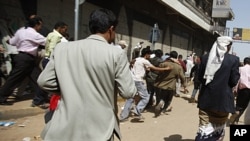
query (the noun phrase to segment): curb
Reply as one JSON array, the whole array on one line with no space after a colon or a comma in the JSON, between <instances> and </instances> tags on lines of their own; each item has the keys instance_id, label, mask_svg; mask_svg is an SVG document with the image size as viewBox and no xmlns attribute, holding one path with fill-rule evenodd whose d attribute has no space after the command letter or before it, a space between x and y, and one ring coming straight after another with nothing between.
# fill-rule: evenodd
<instances>
[{"instance_id":1,"label":"curb","mask_svg":"<svg viewBox=\"0 0 250 141\"><path fill-rule=\"evenodd\" d=\"M14 109L16 110L12 109L14 110L9 109L11 110L0 111L0 120L15 119L24 117L29 116L33 116L38 114L45 113L45 110L43 109L41 109L37 107L27 107L29 108Z\"/></svg>"}]
</instances>

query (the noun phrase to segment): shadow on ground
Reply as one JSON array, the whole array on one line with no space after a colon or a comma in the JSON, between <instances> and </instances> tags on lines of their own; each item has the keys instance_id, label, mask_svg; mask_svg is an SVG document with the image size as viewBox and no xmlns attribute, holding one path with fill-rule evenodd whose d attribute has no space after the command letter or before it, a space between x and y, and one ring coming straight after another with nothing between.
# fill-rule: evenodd
<instances>
[{"instance_id":1,"label":"shadow on ground","mask_svg":"<svg viewBox=\"0 0 250 141\"><path fill-rule=\"evenodd\" d=\"M164 140L165 141L194 141L194 139L182 139L182 136L178 134L174 134L176 135L170 135L169 137L165 137Z\"/></svg>"},{"instance_id":2,"label":"shadow on ground","mask_svg":"<svg viewBox=\"0 0 250 141\"><path fill-rule=\"evenodd\" d=\"M13 95L9 97L8 96L8 101L13 102L13 103L16 102L25 101L26 100L33 99L34 95L35 94L28 93L26 93L20 96L21 95Z\"/></svg>"},{"instance_id":3,"label":"shadow on ground","mask_svg":"<svg viewBox=\"0 0 250 141\"><path fill-rule=\"evenodd\" d=\"M145 121L137 118L134 118L130 120L130 122L135 123L143 123Z\"/></svg>"}]
</instances>

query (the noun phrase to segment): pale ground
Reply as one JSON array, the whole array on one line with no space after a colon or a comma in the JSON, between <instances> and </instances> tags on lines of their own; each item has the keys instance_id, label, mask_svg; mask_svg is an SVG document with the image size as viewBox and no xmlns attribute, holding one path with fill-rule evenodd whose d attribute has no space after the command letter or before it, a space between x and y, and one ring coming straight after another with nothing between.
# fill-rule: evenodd
<instances>
[{"instance_id":1,"label":"pale ground","mask_svg":"<svg viewBox=\"0 0 250 141\"><path fill-rule=\"evenodd\" d=\"M173 110L167 114L163 114L156 118L154 118L154 113L150 111L143 112L143 115L145 118L144 122L140 122L134 121L132 117L127 121L120 124L121 130L123 137L122 141L194 141L195 136L198 128L198 110L195 104L188 103L187 96L189 95L182 94L181 97L174 97L172 102ZM38 114L40 115L26 117L17 119L10 119L6 121L12 121L16 122L14 125L7 127L0 126L0 141L22 141L26 137L30 137L30 141L41 141L39 135L42 130L44 125L43 114ZM229 141L229 127L226 127L226 135L223 141ZM120 110L124 103L124 102L122 101L118 103ZM244 115L240 120L240 124L242 123ZM115 141L119 141L116 138ZM37 139L33 138L36 137Z\"/></svg>"}]
</instances>

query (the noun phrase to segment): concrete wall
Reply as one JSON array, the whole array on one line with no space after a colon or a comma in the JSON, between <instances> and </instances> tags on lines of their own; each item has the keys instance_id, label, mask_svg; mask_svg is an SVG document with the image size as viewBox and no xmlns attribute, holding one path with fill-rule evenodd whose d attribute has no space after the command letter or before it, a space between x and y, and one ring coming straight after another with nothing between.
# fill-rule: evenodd
<instances>
[{"instance_id":1,"label":"concrete wall","mask_svg":"<svg viewBox=\"0 0 250 141\"><path fill-rule=\"evenodd\" d=\"M172 15L165 17L163 12L167 7L161 5L155 1L143 1L139 0L135 5L131 0L127 1L119 0L114 2L115 5L111 6L111 9L113 9L119 20L119 24L117 28L116 35L116 42L122 39L127 41L130 47L126 48L129 60L131 58L131 54L134 46L139 42L144 41L143 47L149 46L153 45L149 41L149 35L154 24L154 23L158 23L161 35L159 41L155 43L154 49L162 49L164 53L174 50L183 55L184 59L193 52L199 53L197 54L201 55L205 49L206 50L211 47L213 41L211 35L199 29L197 29L194 31L188 29L178 23L178 16ZM70 37L74 37L74 6L74 0L37 0L37 14L43 18L44 22L44 26L51 30L53 29L54 24L58 21L62 21L66 22L69 26L69 31ZM88 27L88 18L91 11L98 8L102 7L102 5L93 4L93 3L86 2L80 5L79 20L79 34L78 38L82 39L86 37L90 34ZM19 26L23 25L24 18L25 16L21 13L20 5L17 0L4 0L0 2L0 3L4 8L2 9L9 9L3 12L8 14L4 18L9 20L15 21L19 21ZM1 19L3 19L3 15L0 12ZM151 6L153 5L158 7L156 8ZM107 3L103 6L109 5ZM207 40L203 39L207 37ZM143 5L137 4L142 3ZM142 8L147 8L146 10ZM139 9L137 5L139 5Z\"/></svg>"},{"instance_id":2,"label":"concrete wall","mask_svg":"<svg viewBox=\"0 0 250 141\"><path fill-rule=\"evenodd\" d=\"M144 42L143 47L152 46L152 44L149 40L149 35L154 24L155 23L159 22L159 26L161 35L159 41L155 43L154 49L162 49L164 53L174 50L178 51L178 53L182 54L184 58L189 55L193 52L197 51L200 55L204 49L198 49L201 47L203 48L204 46L194 47L195 44L190 43L190 38L181 36L174 32L171 32L171 30L178 28L180 25L170 18L169 21L162 22L164 17L161 17L161 19L157 19L146 14L137 9L131 9L131 6L128 0L128 5L125 5L126 1L120 4L120 8L116 12L119 22L116 33L116 42L122 39L128 42L129 46L126 50L128 54L128 57L130 60L133 48L137 43L142 41ZM69 33L72 38L74 35L74 0L63 0L65 1L57 0L52 1L48 0L41 0L43 1L38 1L37 14L46 19L45 24L48 28L52 29L55 22L59 20L65 21L69 26ZM79 19L79 39L82 39L86 37L90 34L88 27L88 18L91 11L101 7L91 3L86 2L80 5ZM187 30L183 32L180 28L180 31L191 37L194 34ZM200 42L198 45L203 43L200 39L195 42ZM148 4L144 1L144 5L143 7ZM57 5L56 7L53 5Z\"/></svg>"}]
</instances>

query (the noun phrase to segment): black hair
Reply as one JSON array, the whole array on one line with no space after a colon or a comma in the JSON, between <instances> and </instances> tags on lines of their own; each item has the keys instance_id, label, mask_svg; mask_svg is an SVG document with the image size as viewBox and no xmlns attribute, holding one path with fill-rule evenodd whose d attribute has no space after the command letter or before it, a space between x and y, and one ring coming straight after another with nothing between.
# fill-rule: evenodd
<instances>
[{"instance_id":1,"label":"black hair","mask_svg":"<svg viewBox=\"0 0 250 141\"><path fill-rule=\"evenodd\" d=\"M69 26L67 24L61 21L59 21L54 25L54 29L56 29L60 27L62 27Z\"/></svg>"},{"instance_id":2,"label":"black hair","mask_svg":"<svg viewBox=\"0 0 250 141\"><path fill-rule=\"evenodd\" d=\"M96 9L98 10L94 10L90 15L89 22L89 28L91 33L93 34L100 33L104 33L112 26L114 26L115 29L118 23L118 21L116 17L113 12L107 9Z\"/></svg>"},{"instance_id":3,"label":"black hair","mask_svg":"<svg viewBox=\"0 0 250 141\"><path fill-rule=\"evenodd\" d=\"M170 53L170 57L173 58L177 59L178 55L179 54L175 51L171 51Z\"/></svg>"},{"instance_id":4,"label":"black hair","mask_svg":"<svg viewBox=\"0 0 250 141\"><path fill-rule=\"evenodd\" d=\"M161 57L163 54L162 50L158 49L154 51L156 57Z\"/></svg>"},{"instance_id":5,"label":"black hair","mask_svg":"<svg viewBox=\"0 0 250 141\"><path fill-rule=\"evenodd\" d=\"M152 51L148 48L143 48L141 52L141 57L143 57L147 54L152 54Z\"/></svg>"},{"instance_id":6,"label":"black hair","mask_svg":"<svg viewBox=\"0 0 250 141\"><path fill-rule=\"evenodd\" d=\"M37 25L43 24L41 23L43 22L41 17L35 16L33 17L28 19L27 24L26 23L25 28L30 27L35 27Z\"/></svg>"},{"instance_id":7,"label":"black hair","mask_svg":"<svg viewBox=\"0 0 250 141\"><path fill-rule=\"evenodd\" d=\"M243 60L244 65L249 64L250 66L250 57L248 57L244 58L244 62Z\"/></svg>"},{"instance_id":8,"label":"black hair","mask_svg":"<svg viewBox=\"0 0 250 141\"><path fill-rule=\"evenodd\" d=\"M180 53L178 56L178 59L183 59L183 57Z\"/></svg>"}]
</instances>

